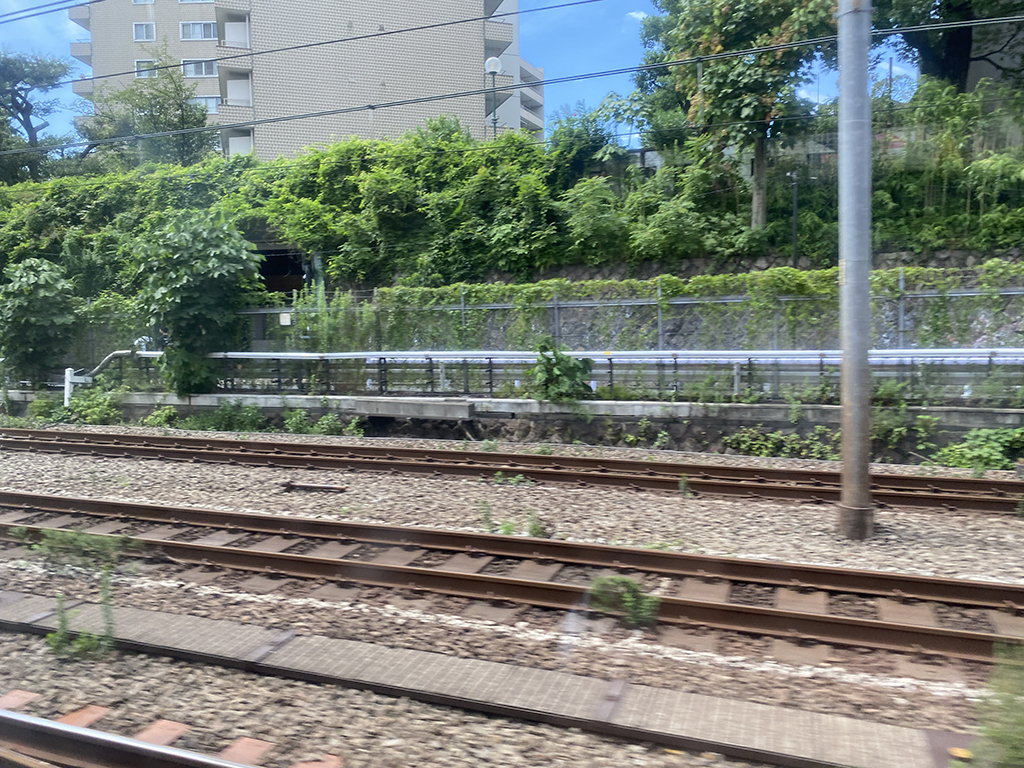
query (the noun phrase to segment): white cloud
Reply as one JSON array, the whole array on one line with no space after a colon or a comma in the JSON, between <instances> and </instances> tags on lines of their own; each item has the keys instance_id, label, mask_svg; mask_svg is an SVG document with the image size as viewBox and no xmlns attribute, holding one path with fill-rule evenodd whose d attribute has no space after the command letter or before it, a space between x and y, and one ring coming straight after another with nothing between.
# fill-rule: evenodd
<instances>
[{"instance_id":1,"label":"white cloud","mask_svg":"<svg viewBox=\"0 0 1024 768\"><path fill-rule=\"evenodd\" d=\"M634 11L626 14L629 17L637 21L641 21L649 15L645 12L641 11Z\"/></svg>"}]
</instances>

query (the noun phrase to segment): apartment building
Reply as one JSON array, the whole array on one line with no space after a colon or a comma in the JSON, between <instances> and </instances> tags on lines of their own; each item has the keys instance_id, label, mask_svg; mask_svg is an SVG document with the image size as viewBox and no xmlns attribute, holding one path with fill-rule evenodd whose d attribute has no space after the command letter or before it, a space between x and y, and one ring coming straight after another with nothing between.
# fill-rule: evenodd
<instances>
[{"instance_id":1,"label":"apartment building","mask_svg":"<svg viewBox=\"0 0 1024 768\"><path fill-rule=\"evenodd\" d=\"M185 77L196 84L197 98L207 106L210 123L227 126L311 114L316 116L224 129L220 134L226 154L255 152L261 159L296 156L305 148L354 137L377 139L397 137L438 115L453 115L479 140L492 135L495 111L499 130L544 131L543 71L520 58L518 16L507 16L413 32L381 33L518 11L518 0L195 0L106 0L69 9L69 18L90 32L90 40L71 44L71 55L91 67L93 76L120 75L100 80L83 79L73 84L74 93L101 103L103 90L124 87L135 77L159 77L151 68L161 52L182 67ZM503 68L496 77L497 97L487 94L389 107L388 103L491 87L483 63L490 57L499 57ZM364 39L316 45L321 42L355 37ZM510 85L530 84L520 90Z\"/></svg>"}]
</instances>

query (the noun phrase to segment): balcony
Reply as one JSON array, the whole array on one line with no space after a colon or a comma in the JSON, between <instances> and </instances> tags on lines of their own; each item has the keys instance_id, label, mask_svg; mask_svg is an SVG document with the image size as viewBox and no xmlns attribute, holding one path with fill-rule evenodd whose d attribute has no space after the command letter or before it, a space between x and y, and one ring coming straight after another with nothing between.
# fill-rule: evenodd
<instances>
[{"instance_id":1,"label":"balcony","mask_svg":"<svg viewBox=\"0 0 1024 768\"><path fill-rule=\"evenodd\" d=\"M512 75L497 75L495 78L495 87L499 89L496 93L489 93L485 94L485 115L491 115L494 111L508 100L513 94L512 90L503 90L510 89L514 81ZM491 79L488 75L486 79L485 87L491 88Z\"/></svg>"},{"instance_id":2,"label":"balcony","mask_svg":"<svg viewBox=\"0 0 1024 768\"><path fill-rule=\"evenodd\" d=\"M499 56L507 50L514 40L514 29L512 24L505 22L485 21L484 26L485 52L488 57L495 56Z\"/></svg>"},{"instance_id":3,"label":"balcony","mask_svg":"<svg viewBox=\"0 0 1024 768\"><path fill-rule=\"evenodd\" d=\"M544 131L544 122L543 118L526 109L520 110L520 117L521 129L533 133Z\"/></svg>"},{"instance_id":4,"label":"balcony","mask_svg":"<svg viewBox=\"0 0 1024 768\"><path fill-rule=\"evenodd\" d=\"M77 59L87 65L92 67L92 49L91 42L85 41L77 41L70 44L70 54L73 58Z\"/></svg>"},{"instance_id":5,"label":"balcony","mask_svg":"<svg viewBox=\"0 0 1024 768\"><path fill-rule=\"evenodd\" d=\"M95 89L95 82L90 79L81 79L72 82L72 90L75 94L84 98L91 99Z\"/></svg>"},{"instance_id":6,"label":"balcony","mask_svg":"<svg viewBox=\"0 0 1024 768\"><path fill-rule=\"evenodd\" d=\"M532 84L519 89L521 102L525 107L536 110L543 109L544 99L542 91Z\"/></svg>"},{"instance_id":7,"label":"balcony","mask_svg":"<svg viewBox=\"0 0 1024 768\"><path fill-rule=\"evenodd\" d=\"M88 31L90 28L90 21L91 15L90 10L90 6L86 5L72 7L68 9L68 16L70 20L78 24Z\"/></svg>"}]
</instances>

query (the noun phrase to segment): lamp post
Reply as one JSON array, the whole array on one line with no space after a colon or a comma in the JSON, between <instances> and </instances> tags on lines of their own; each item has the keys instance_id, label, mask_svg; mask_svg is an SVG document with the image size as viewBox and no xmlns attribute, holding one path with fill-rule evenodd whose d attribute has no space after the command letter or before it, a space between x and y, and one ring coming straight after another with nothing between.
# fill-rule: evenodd
<instances>
[{"instance_id":1,"label":"lamp post","mask_svg":"<svg viewBox=\"0 0 1024 768\"><path fill-rule=\"evenodd\" d=\"M490 57L485 62L485 72L491 75L492 97L492 102L493 106L492 113L492 118L493 138L496 138L498 125L497 108L496 75L502 70L502 61L497 57Z\"/></svg>"}]
</instances>

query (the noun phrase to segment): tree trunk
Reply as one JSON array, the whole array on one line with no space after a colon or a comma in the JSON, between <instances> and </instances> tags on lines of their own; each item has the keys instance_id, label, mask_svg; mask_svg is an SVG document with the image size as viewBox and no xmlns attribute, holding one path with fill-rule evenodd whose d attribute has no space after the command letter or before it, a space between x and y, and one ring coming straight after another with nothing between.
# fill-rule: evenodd
<instances>
[{"instance_id":1,"label":"tree trunk","mask_svg":"<svg viewBox=\"0 0 1024 768\"><path fill-rule=\"evenodd\" d=\"M751 229L756 230L763 229L767 223L767 170L766 147L766 131L759 131L755 139L754 148L754 155L752 173L752 200Z\"/></svg>"}]
</instances>

